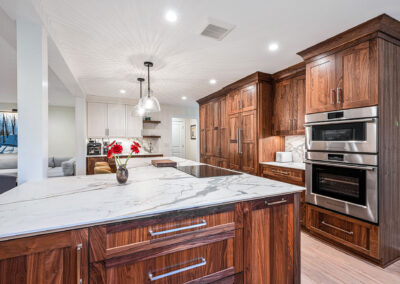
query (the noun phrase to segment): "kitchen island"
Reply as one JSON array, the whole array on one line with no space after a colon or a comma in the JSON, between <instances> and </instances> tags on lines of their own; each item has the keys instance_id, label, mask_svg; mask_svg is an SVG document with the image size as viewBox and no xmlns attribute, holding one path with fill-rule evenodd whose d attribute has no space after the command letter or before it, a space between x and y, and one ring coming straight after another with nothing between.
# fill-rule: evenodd
<instances>
[{"instance_id":1,"label":"kitchen island","mask_svg":"<svg viewBox=\"0 0 400 284\"><path fill-rule=\"evenodd\" d=\"M75 177L63 177L25 184L0 195L0 271L5 271L0 276L0 283L31 283L185 283L207 283L225 281L220 283L300 283L299 198L303 188L246 174L205 178L196 178L174 168L156 168L150 165L152 158L131 159L128 166L130 173L128 184L119 186L113 174ZM180 166L198 164L184 159L173 158Z\"/></svg>"}]
</instances>

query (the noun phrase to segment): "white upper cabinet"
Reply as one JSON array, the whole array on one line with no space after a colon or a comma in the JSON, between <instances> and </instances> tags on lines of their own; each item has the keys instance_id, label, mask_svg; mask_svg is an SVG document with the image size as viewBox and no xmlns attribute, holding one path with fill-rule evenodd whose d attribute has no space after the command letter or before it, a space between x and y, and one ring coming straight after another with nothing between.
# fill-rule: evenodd
<instances>
[{"instance_id":1,"label":"white upper cabinet","mask_svg":"<svg viewBox=\"0 0 400 284\"><path fill-rule=\"evenodd\" d=\"M90 101L87 105L87 128L88 138L99 138L107 136L106 130L107 128L107 104L101 103L90 103Z\"/></svg>"},{"instance_id":2,"label":"white upper cabinet","mask_svg":"<svg viewBox=\"0 0 400 284\"><path fill-rule=\"evenodd\" d=\"M126 136L129 138L138 137L142 137L143 119L142 117L132 116L132 114L134 110L134 106L130 105L126 105L126 120L127 124L126 131Z\"/></svg>"},{"instance_id":3,"label":"white upper cabinet","mask_svg":"<svg viewBox=\"0 0 400 284\"><path fill-rule=\"evenodd\" d=\"M120 138L129 137L127 138L142 137L143 122L141 117L131 116L135 106L122 104L113 104L89 102L87 104L87 130L88 138L104 138L102 137Z\"/></svg>"},{"instance_id":4,"label":"white upper cabinet","mask_svg":"<svg viewBox=\"0 0 400 284\"><path fill-rule=\"evenodd\" d=\"M108 120L108 127L109 135L107 136L119 138L120 137L126 137L126 106L121 104L107 104L108 108L107 114Z\"/></svg>"}]
</instances>

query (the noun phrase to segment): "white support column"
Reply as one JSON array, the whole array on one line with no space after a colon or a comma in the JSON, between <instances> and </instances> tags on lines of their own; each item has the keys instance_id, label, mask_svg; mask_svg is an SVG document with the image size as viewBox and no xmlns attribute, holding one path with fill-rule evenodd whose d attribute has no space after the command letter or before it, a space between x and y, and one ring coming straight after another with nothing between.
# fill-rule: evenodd
<instances>
[{"instance_id":1,"label":"white support column","mask_svg":"<svg viewBox=\"0 0 400 284\"><path fill-rule=\"evenodd\" d=\"M31 22L24 19L17 18L17 70L18 110L18 183L21 184L30 181L40 180L47 178L48 158L48 67L47 36L46 32L40 24Z\"/></svg>"},{"instance_id":2,"label":"white support column","mask_svg":"<svg viewBox=\"0 0 400 284\"><path fill-rule=\"evenodd\" d=\"M75 97L75 116L76 146L76 175L86 175L86 99L83 97Z\"/></svg>"}]
</instances>

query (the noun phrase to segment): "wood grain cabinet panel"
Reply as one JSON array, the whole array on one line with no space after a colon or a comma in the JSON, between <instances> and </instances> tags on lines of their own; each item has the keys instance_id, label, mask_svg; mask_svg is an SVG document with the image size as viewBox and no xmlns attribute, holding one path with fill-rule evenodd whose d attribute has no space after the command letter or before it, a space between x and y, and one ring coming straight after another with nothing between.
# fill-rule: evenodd
<instances>
[{"instance_id":1,"label":"wood grain cabinet panel","mask_svg":"<svg viewBox=\"0 0 400 284\"><path fill-rule=\"evenodd\" d=\"M83 230L70 231L7 241L0 242L0 284L21 284L32 283L51 284L58 283L62 284L79 283L88 284L88 229L81 229Z\"/></svg>"},{"instance_id":2,"label":"wood grain cabinet panel","mask_svg":"<svg viewBox=\"0 0 400 284\"><path fill-rule=\"evenodd\" d=\"M240 114L229 115L229 159L230 167L231 169L240 170L241 166L241 159L239 155L238 142L239 142L238 137L239 133L238 132L240 128L241 122L240 118Z\"/></svg>"},{"instance_id":3,"label":"wood grain cabinet panel","mask_svg":"<svg viewBox=\"0 0 400 284\"><path fill-rule=\"evenodd\" d=\"M244 112L247 111L255 110L257 107L257 94L256 85L252 84L250 85L245 87L240 90L240 104L239 102L240 111Z\"/></svg>"},{"instance_id":4,"label":"wood grain cabinet panel","mask_svg":"<svg viewBox=\"0 0 400 284\"><path fill-rule=\"evenodd\" d=\"M335 110L336 108L335 99L336 83L335 60L335 55L331 55L307 64L306 67L306 112L309 113L321 112Z\"/></svg>"},{"instance_id":5,"label":"wood grain cabinet panel","mask_svg":"<svg viewBox=\"0 0 400 284\"><path fill-rule=\"evenodd\" d=\"M242 160L241 163L241 169L246 172L254 174L257 172L257 161L255 156L257 144L257 132L256 134L257 129L256 124L257 120L256 116L257 114L255 110L251 111L246 111L241 114L240 139L240 155Z\"/></svg>"},{"instance_id":6,"label":"wood grain cabinet panel","mask_svg":"<svg viewBox=\"0 0 400 284\"><path fill-rule=\"evenodd\" d=\"M304 124L305 120L305 79L305 75L300 75L295 77L282 80L275 84L275 91L273 108L274 112L273 121L274 127L273 131L275 135L303 135L305 132Z\"/></svg>"},{"instance_id":7,"label":"wood grain cabinet panel","mask_svg":"<svg viewBox=\"0 0 400 284\"><path fill-rule=\"evenodd\" d=\"M245 224L244 235L245 242L244 249L245 268L244 283L300 283L300 271L297 266L300 262L300 244L299 240L300 236L298 216L299 194L277 197L264 200L255 201L248 204L249 208L245 209L244 220Z\"/></svg>"},{"instance_id":8,"label":"wood grain cabinet panel","mask_svg":"<svg viewBox=\"0 0 400 284\"><path fill-rule=\"evenodd\" d=\"M366 41L354 47L350 48L338 53L336 56L337 81L336 98L338 109L344 109L371 106L378 104L378 97L376 85L377 69L376 63L377 59L376 41Z\"/></svg>"},{"instance_id":9,"label":"wood grain cabinet panel","mask_svg":"<svg viewBox=\"0 0 400 284\"><path fill-rule=\"evenodd\" d=\"M374 225L320 208L311 205L307 205L307 220L306 224L307 228L310 232L315 233L327 239L347 247L354 251L379 260L378 239L378 227Z\"/></svg>"},{"instance_id":10,"label":"wood grain cabinet panel","mask_svg":"<svg viewBox=\"0 0 400 284\"><path fill-rule=\"evenodd\" d=\"M292 127L291 120L292 105L291 101L292 97L291 92L292 94L292 88L291 79L276 83L275 87L274 106L274 118L273 116L274 124L274 131L275 135L289 135Z\"/></svg>"},{"instance_id":11,"label":"wood grain cabinet panel","mask_svg":"<svg viewBox=\"0 0 400 284\"><path fill-rule=\"evenodd\" d=\"M261 167L261 174L263 177L272 179L292 184L301 186L305 186L305 171L303 170L290 168L280 167L270 165L266 165L262 164Z\"/></svg>"},{"instance_id":12,"label":"wood grain cabinet panel","mask_svg":"<svg viewBox=\"0 0 400 284\"><path fill-rule=\"evenodd\" d=\"M228 115L237 114L240 110L240 104L241 94L238 90L234 90L227 95L227 101Z\"/></svg>"}]
</instances>

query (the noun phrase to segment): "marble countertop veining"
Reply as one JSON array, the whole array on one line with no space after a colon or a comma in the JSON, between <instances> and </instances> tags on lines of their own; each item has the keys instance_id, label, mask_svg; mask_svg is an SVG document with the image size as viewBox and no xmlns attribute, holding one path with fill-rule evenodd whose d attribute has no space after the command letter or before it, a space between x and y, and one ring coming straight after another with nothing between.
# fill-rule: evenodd
<instances>
[{"instance_id":1,"label":"marble countertop veining","mask_svg":"<svg viewBox=\"0 0 400 284\"><path fill-rule=\"evenodd\" d=\"M0 241L10 239L89 226L155 215L165 212L237 202L241 201L302 191L304 188L272 180L246 174L239 175L205 178L196 178L174 168L158 168L151 166L151 158L137 158L129 161L128 165L130 177L126 185L118 185L114 174L70 177L61 177L26 183L0 195ZM192 165L201 163L172 157L180 165Z\"/></svg>"},{"instance_id":2,"label":"marble countertop veining","mask_svg":"<svg viewBox=\"0 0 400 284\"><path fill-rule=\"evenodd\" d=\"M296 169L305 170L305 163L286 162L285 162L260 162L260 164L270 165L272 166L283 167Z\"/></svg>"},{"instance_id":3,"label":"marble countertop veining","mask_svg":"<svg viewBox=\"0 0 400 284\"><path fill-rule=\"evenodd\" d=\"M134 158L136 156L157 156L164 155L161 153L154 153L142 152L138 154L132 154L132 158ZM86 155L87 158L94 157L104 157L108 156L105 154L100 154L98 155ZM130 154L128 153L122 153L121 156L127 156Z\"/></svg>"}]
</instances>

